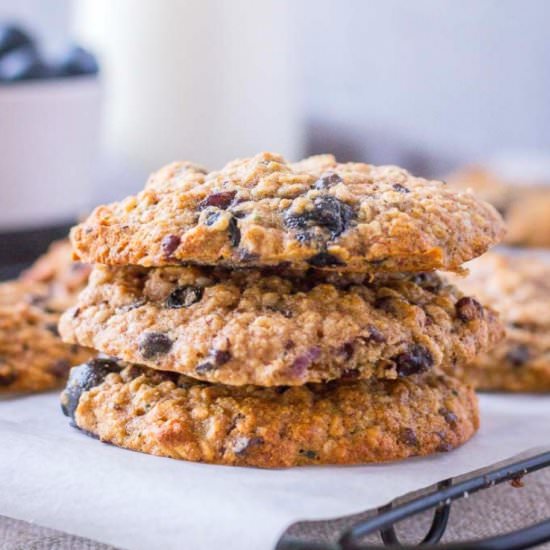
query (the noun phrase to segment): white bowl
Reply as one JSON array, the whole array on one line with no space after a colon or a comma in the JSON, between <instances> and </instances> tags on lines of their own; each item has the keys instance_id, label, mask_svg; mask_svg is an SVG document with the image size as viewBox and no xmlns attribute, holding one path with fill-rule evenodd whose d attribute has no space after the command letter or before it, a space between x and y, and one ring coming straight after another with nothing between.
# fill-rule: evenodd
<instances>
[{"instance_id":1,"label":"white bowl","mask_svg":"<svg viewBox=\"0 0 550 550\"><path fill-rule=\"evenodd\" d=\"M100 87L97 77L68 77L61 79L25 82L0 86L0 231L39 227L71 221L89 205L98 151L100 112Z\"/></svg>"}]
</instances>

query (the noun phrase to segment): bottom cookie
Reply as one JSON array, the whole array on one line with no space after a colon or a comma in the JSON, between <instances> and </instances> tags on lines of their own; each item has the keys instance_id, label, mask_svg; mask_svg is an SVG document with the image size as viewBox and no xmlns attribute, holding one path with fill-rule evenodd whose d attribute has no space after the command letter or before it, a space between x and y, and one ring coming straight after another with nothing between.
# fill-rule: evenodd
<instances>
[{"instance_id":1,"label":"bottom cookie","mask_svg":"<svg viewBox=\"0 0 550 550\"><path fill-rule=\"evenodd\" d=\"M387 461L451 450L470 439L479 426L477 398L472 390L451 377L434 372L397 381L365 380L301 386L264 388L253 386L231 387L197 381L184 376L121 363L107 359L96 359L72 369L68 384L62 395L63 412L72 418L77 427L102 440L121 447L156 455L199 462L271 468L319 464L357 464Z\"/></svg>"}]
</instances>

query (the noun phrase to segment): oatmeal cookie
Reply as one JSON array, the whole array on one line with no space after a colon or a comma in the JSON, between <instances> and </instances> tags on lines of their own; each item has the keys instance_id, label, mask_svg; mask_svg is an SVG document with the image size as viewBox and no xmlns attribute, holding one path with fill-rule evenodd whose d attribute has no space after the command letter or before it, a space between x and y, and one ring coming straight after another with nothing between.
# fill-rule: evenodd
<instances>
[{"instance_id":1,"label":"oatmeal cookie","mask_svg":"<svg viewBox=\"0 0 550 550\"><path fill-rule=\"evenodd\" d=\"M164 266L185 263L239 267L273 265L287 262L300 269L309 267L358 272L416 272L436 269L457 270L462 263L479 255L501 239L504 231L502 220L493 207L475 198L471 193L454 191L441 182L418 178L395 166L376 166L358 163L339 164L331 155L317 156L292 164L275 154L261 153L254 157L231 162L220 171L209 172L188 162L175 162L152 175L143 192L119 202L98 207L87 220L73 229L71 235L76 254L82 261L118 265Z\"/></svg>"},{"instance_id":2,"label":"oatmeal cookie","mask_svg":"<svg viewBox=\"0 0 550 550\"><path fill-rule=\"evenodd\" d=\"M93 353L78 346L66 344L62 342L57 331L59 312L49 307L50 291L47 285L35 283L11 282L0 284L0 393L36 392L61 387L66 380L70 367L92 357Z\"/></svg>"},{"instance_id":3,"label":"oatmeal cookie","mask_svg":"<svg viewBox=\"0 0 550 550\"><path fill-rule=\"evenodd\" d=\"M19 280L28 283L41 283L49 286L49 307L61 311L68 308L73 304L77 294L86 284L91 269L90 265L72 261L72 249L69 239L64 239L51 244L47 252L42 256L29 268L20 275Z\"/></svg>"},{"instance_id":4,"label":"oatmeal cookie","mask_svg":"<svg viewBox=\"0 0 550 550\"><path fill-rule=\"evenodd\" d=\"M157 268L96 266L75 307L65 313L60 323L60 331L65 341L90 347L112 356L161 370L174 371L207 381L235 385L253 384L262 386L295 385L341 378L366 378L373 376L395 379L445 364L465 364L502 337L502 327L493 311L483 307L473 298L464 296L437 274L392 274L370 280L368 275L335 273L319 271L298 272L272 269L228 270L224 268L194 267Z\"/></svg>"},{"instance_id":5,"label":"oatmeal cookie","mask_svg":"<svg viewBox=\"0 0 550 550\"><path fill-rule=\"evenodd\" d=\"M69 345L62 342L57 329L59 318L63 311L74 304L78 292L85 286L90 268L82 264L73 264L70 244L67 239L52 244L48 252L16 280L0 284L0 393L37 392L61 387L65 383L70 367L92 357L93 353L76 345Z\"/></svg>"},{"instance_id":6,"label":"oatmeal cookie","mask_svg":"<svg viewBox=\"0 0 550 550\"><path fill-rule=\"evenodd\" d=\"M464 279L455 278L455 283L468 293L473 293L483 301L498 310L506 327L506 338L491 351L482 354L466 367L458 366L453 372L481 389L490 390L550 392L550 255L541 251L520 254L504 250L490 253L472 262L470 275Z\"/></svg>"},{"instance_id":7,"label":"oatmeal cookie","mask_svg":"<svg viewBox=\"0 0 550 550\"><path fill-rule=\"evenodd\" d=\"M482 166L472 165L463 168L449 175L446 179L447 183L453 188L463 191L471 190L477 196L493 205L504 217L514 197L514 189L490 170Z\"/></svg>"},{"instance_id":8,"label":"oatmeal cookie","mask_svg":"<svg viewBox=\"0 0 550 550\"><path fill-rule=\"evenodd\" d=\"M72 418L76 426L102 440L121 447L161 456L200 462L270 468L320 464L356 464L387 461L451 450L471 438L479 424L477 401L473 390L454 379L434 372L398 381L352 381L294 387L262 388L252 386L232 387L201 382L179 375L136 366L120 365L110 360L95 360L72 370L67 387L62 396L63 412Z\"/></svg>"},{"instance_id":9,"label":"oatmeal cookie","mask_svg":"<svg viewBox=\"0 0 550 550\"><path fill-rule=\"evenodd\" d=\"M509 206L506 216L507 222L507 235L506 242L513 245L535 247L550 247L550 184L546 189L541 187L534 188L518 196L516 200Z\"/></svg>"},{"instance_id":10,"label":"oatmeal cookie","mask_svg":"<svg viewBox=\"0 0 550 550\"><path fill-rule=\"evenodd\" d=\"M505 240L507 244L518 246L539 247L550 247L550 182L529 182L509 181L482 167L469 167L449 176L448 181L451 187L462 190L469 188L480 198L494 205L505 219L507 230Z\"/></svg>"}]
</instances>

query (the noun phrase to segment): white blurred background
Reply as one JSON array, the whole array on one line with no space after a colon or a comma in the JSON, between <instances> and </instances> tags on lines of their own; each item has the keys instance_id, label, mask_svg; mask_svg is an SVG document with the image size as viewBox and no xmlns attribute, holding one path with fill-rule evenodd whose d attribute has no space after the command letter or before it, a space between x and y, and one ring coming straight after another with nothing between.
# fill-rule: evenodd
<instances>
[{"instance_id":1,"label":"white blurred background","mask_svg":"<svg viewBox=\"0 0 550 550\"><path fill-rule=\"evenodd\" d=\"M0 19L20 22L36 35L49 53L74 40L96 53L101 66L101 105L97 121L100 131L95 169L70 185L92 187L81 192L90 204L117 198L141 188L147 173L174 159L190 159L215 169L228 160L263 150L277 150L292 159L311 153L334 151L341 159L400 164L420 175L440 175L465 163L490 159L531 156L544 157L550 149L550 42L548 28L550 4L544 0L312 0L10 0L0 0ZM2 90L0 86L0 141L2 133ZM2 175L0 158L0 189L10 184Z\"/></svg>"}]
</instances>

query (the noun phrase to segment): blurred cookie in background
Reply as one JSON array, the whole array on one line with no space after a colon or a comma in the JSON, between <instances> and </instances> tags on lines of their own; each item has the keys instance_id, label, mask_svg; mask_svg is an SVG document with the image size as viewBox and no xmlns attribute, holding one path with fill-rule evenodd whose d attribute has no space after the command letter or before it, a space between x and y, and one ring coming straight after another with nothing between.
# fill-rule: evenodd
<instances>
[{"instance_id":1,"label":"blurred cookie in background","mask_svg":"<svg viewBox=\"0 0 550 550\"><path fill-rule=\"evenodd\" d=\"M62 386L72 366L88 359L94 354L83 347L62 343L56 327L61 313L73 304L80 290L85 286L89 272L89 266L72 262L69 241L60 241L52 244L48 252L37 260L19 279L0 284L0 394L44 391Z\"/></svg>"},{"instance_id":2,"label":"blurred cookie in background","mask_svg":"<svg viewBox=\"0 0 550 550\"><path fill-rule=\"evenodd\" d=\"M454 274L448 276L464 293L474 295L484 304L490 305L499 312L506 329L506 338L492 350L478 356L474 362L465 367L457 367L456 373L479 389L519 392L550 392L550 252L538 250L522 251L504 248L498 251L493 251L467 264L471 274L463 278Z\"/></svg>"},{"instance_id":3,"label":"blurred cookie in background","mask_svg":"<svg viewBox=\"0 0 550 550\"><path fill-rule=\"evenodd\" d=\"M76 297L81 290L86 286L91 269L90 265L72 260L72 248L68 239L53 242L46 253L40 257L27 269L20 275L19 280L28 283L42 283L48 285L50 305L55 307L56 311L63 311L74 304Z\"/></svg>"},{"instance_id":4,"label":"blurred cookie in background","mask_svg":"<svg viewBox=\"0 0 550 550\"><path fill-rule=\"evenodd\" d=\"M446 180L451 186L461 189L471 189L476 195L490 203L504 216L507 226L506 243L516 246L535 247L550 247L550 174L544 175L540 172L526 173L520 176L512 170L500 170L495 167L471 165L448 176Z\"/></svg>"},{"instance_id":5,"label":"blurred cookie in background","mask_svg":"<svg viewBox=\"0 0 550 550\"><path fill-rule=\"evenodd\" d=\"M62 386L72 366L90 358L93 354L84 348L64 344L59 337L57 331L57 322L60 314L47 308L47 296L41 293L42 288L38 285L34 290L29 287L17 291L25 294L25 299L10 305L0 305L0 394L44 391ZM22 283L5 283L12 285L19 285Z\"/></svg>"}]
</instances>

